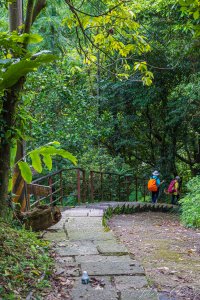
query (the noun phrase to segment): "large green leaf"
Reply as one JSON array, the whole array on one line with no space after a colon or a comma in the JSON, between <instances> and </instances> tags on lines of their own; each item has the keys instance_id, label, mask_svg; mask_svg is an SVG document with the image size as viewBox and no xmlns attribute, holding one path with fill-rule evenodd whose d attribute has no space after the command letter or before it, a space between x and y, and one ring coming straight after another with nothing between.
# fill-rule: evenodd
<instances>
[{"instance_id":1,"label":"large green leaf","mask_svg":"<svg viewBox=\"0 0 200 300\"><path fill-rule=\"evenodd\" d=\"M22 161L18 163L19 168L21 172L21 174L23 178L27 183L31 183L32 179L32 174L31 170L29 166L26 162L22 162Z\"/></svg>"},{"instance_id":2,"label":"large green leaf","mask_svg":"<svg viewBox=\"0 0 200 300\"><path fill-rule=\"evenodd\" d=\"M0 82L0 90L8 88L14 85L20 78L24 76L28 73L36 70L36 69L40 64L34 61L27 60L23 60L9 66L7 70L3 73L1 73L2 80Z\"/></svg>"},{"instance_id":3,"label":"large green leaf","mask_svg":"<svg viewBox=\"0 0 200 300\"><path fill-rule=\"evenodd\" d=\"M46 145L48 146L44 146L36 150L42 155L45 156L49 155L51 156L58 155L62 156L62 157L67 159L73 163L75 165L77 164L77 160L75 156L74 156L69 152L63 149L59 149L53 146L52 146ZM52 142L56 145L55 146L60 144L56 142Z\"/></svg>"},{"instance_id":4,"label":"large green leaf","mask_svg":"<svg viewBox=\"0 0 200 300\"><path fill-rule=\"evenodd\" d=\"M47 154L44 155L43 153L43 161L49 170L53 169L52 168L52 160L51 155Z\"/></svg>"},{"instance_id":5,"label":"large green leaf","mask_svg":"<svg viewBox=\"0 0 200 300\"><path fill-rule=\"evenodd\" d=\"M67 159L71 161L74 165L77 165L77 158L74 156L69 152L63 149L56 149L56 154L62 156L62 157Z\"/></svg>"},{"instance_id":6,"label":"large green leaf","mask_svg":"<svg viewBox=\"0 0 200 300\"><path fill-rule=\"evenodd\" d=\"M0 90L6 89L14 85L20 78L24 76L30 72L36 71L39 66L44 63L48 63L52 61L56 58L54 55L48 54L41 54L43 55L37 57L34 59L28 59L30 60L25 59L15 63L9 66L5 72L1 72L0 77Z\"/></svg>"},{"instance_id":7,"label":"large green leaf","mask_svg":"<svg viewBox=\"0 0 200 300\"><path fill-rule=\"evenodd\" d=\"M42 171L42 164L40 155L37 150L33 150L29 155L30 155L32 161L32 165L35 170L39 173L43 172Z\"/></svg>"},{"instance_id":8,"label":"large green leaf","mask_svg":"<svg viewBox=\"0 0 200 300\"><path fill-rule=\"evenodd\" d=\"M57 153L56 151L58 150L53 146L42 146L42 147L37 150L41 153L39 154L46 155L48 154L49 155L56 155Z\"/></svg>"},{"instance_id":9,"label":"large green leaf","mask_svg":"<svg viewBox=\"0 0 200 300\"><path fill-rule=\"evenodd\" d=\"M47 50L42 50L44 51L41 51L37 53L32 56L32 59L34 59L34 61L41 63L47 63L51 62L56 59L58 59L58 57L52 54L51 53L51 52Z\"/></svg>"},{"instance_id":10,"label":"large green leaf","mask_svg":"<svg viewBox=\"0 0 200 300\"><path fill-rule=\"evenodd\" d=\"M12 40L18 43L25 43L25 42L29 44L41 43L40 42L44 39L38 34L32 34L24 33L20 35L19 34L15 34L11 35Z\"/></svg>"}]
</instances>

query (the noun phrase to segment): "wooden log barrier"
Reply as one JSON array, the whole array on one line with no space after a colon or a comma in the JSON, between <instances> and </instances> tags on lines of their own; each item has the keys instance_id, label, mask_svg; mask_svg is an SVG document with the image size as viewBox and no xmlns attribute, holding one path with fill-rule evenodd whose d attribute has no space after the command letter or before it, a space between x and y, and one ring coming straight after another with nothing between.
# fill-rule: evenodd
<instances>
[{"instance_id":1,"label":"wooden log barrier","mask_svg":"<svg viewBox=\"0 0 200 300\"><path fill-rule=\"evenodd\" d=\"M25 224L25 228L27 229L31 229L34 231L39 231L44 230L57 223L61 218L61 213L59 208L55 206L51 207L47 205L40 205L31 210L27 212L23 212L19 213L18 218Z\"/></svg>"}]
</instances>

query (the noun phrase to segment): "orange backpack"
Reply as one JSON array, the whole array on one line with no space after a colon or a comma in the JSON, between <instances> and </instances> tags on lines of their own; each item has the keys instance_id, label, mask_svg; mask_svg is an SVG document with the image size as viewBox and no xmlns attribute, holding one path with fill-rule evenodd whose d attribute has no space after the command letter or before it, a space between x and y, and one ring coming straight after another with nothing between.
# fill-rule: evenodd
<instances>
[{"instance_id":1,"label":"orange backpack","mask_svg":"<svg viewBox=\"0 0 200 300\"><path fill-rule=\"evenodd\" d=\"M152 178L148 181L148 190L152 192L156 192L158 189L157 185L156 184L156 179Z\"/></svg>"}]
</instances>

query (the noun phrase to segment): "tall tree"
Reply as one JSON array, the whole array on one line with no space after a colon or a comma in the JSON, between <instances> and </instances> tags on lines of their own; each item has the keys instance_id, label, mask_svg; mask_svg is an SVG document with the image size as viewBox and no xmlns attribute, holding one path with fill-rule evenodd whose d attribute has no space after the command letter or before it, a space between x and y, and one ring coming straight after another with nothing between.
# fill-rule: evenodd
<instances>
[{"instance_id":1,"label":"tall tree","mask_svg":"<svg viewBox=\"0 0 200 300\"><path fill-rule=\"evenodd\" d=\"M4 81L1 82L2 86L7 79L8 86L5 87L3 96L2 97L2 105L0 113L1 125L0 157L0 216L6 216L8 208L8 185L11 174L10 165L11 149L16 141L19 141L19 136L17 137L16 131L17 109L21 100L20 96L25 82L25 74L29 71L25 69L29 66L24 65L24 69L21 69L21 77L20 74L20 67L18 71L19 75L15 77L15 74L8 74L8 79L5 73ZM13 60L23 58L26 54L26 49L28 44L28 40L26 34L30 34L30 28L34 20L40 12L46 2L47 1L40 1L28 0L24 28L22 31L23 20L22 19L23 12L22 0L16 0L9 4L9 20L10 36L12 41L12 32L16 38L18 36L23 32L25 34L20 46L17 48L12 49L7 48L8 53L12 56ZM20 159L23 152L22 143L18 143L17 157ZM11 73L15 71L11 67ZM8 82L10 78L11 82Z\"/></svg>"},{"instance_id":2,"label":"tall tree","mask_svg":"<svg viewBox=\"0 0 200 300\"><path fill-rule=\"evenodd\" d=\"M10 171L10 160L11 148L15 142L20 140L20 130L15 125L20 123L17 113L18 108L22 105L21 96L26 78L26 75L37 68L42 64L52 60L51 56L43 52L40 52L35 54L29 51L29 44L34 43L41 39L37 35L31 34L31 28L38 16L46 6L48 0L27 0L26 5L24 22L17 32L14 31L9 34L1 33L0 37L1 41L1 52L3 60L3 66L1 70L1 75L0 88L2 97L0 113L1 125L0 156L0 163L1 167L0 176L0 214L5 215L7 208L7 200L8 182ZM85 54L85 62L98 64L94 52L100 51L106 56L115 64L115 60L121 61L121 77L127 76L125 71L127 67L127 63L125 59L132 53L138 54L144 52L148 52L150 49L136 20L136 16L134 12L134 5L130 6L130 1L106 0L102 3L101 8L96 9L96 1L89 3L78 1L73 2L66 0L65 2L67 10L65 18L63 22L76 33L78 51ZM12 1L10 8L10 27L13 31L21 21L22 11L22 1ZM149 84L152 82L152 73L145 69L143 72L142 80ZM60 7L60 1L56 0L54 3L55 7ZM95 29L100 27L100 32ZM14 14L17 18L13 19Z\"/></svg>"}]
</instances>

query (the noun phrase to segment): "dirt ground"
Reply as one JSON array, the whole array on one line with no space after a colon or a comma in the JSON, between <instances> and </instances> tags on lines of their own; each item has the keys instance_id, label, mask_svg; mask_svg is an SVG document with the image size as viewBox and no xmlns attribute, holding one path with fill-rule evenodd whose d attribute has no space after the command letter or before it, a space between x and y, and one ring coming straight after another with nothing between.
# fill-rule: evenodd
<instances>
[{"instance_id":1,"label":"dirt ground","mask_svg":"<svg viewBox=\"0 0 200 300\"><path fill-rule=\"evenodd\" d=\"M150 285L156 288L160 293L160 299L165 300L200 300L200 230L186 229L179 223L179 216L172 214L147 212L130 215L123 215L115 216L110 220L109 225L117 237L126 245L130 252L134 255L136 260L140 261L145 269Z\"/></svg>"}]
</instances>

